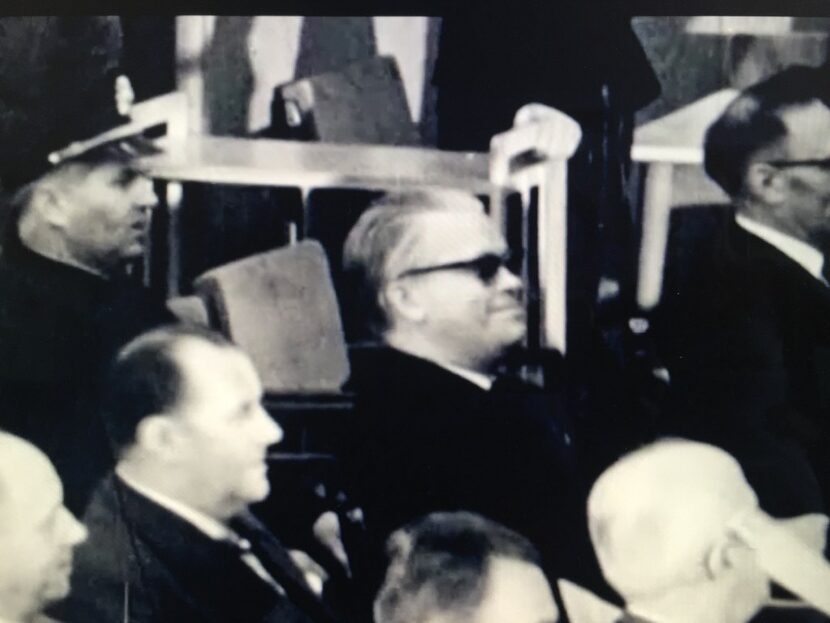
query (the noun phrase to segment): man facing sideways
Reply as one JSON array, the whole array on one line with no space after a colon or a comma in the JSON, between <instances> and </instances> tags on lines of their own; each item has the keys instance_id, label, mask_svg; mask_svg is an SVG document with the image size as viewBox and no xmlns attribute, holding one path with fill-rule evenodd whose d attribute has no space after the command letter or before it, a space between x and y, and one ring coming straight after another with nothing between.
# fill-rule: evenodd
<instances>
[{"instance_id":1,"label":"man facing sideways","mask_svg":"<svg viewBox=\"0 0 830 623\"><path fill-rule=\"evenodd\" d=\"M86 538L86 530L63 505L61 482L47 457L38 449L26 441L7 433L0 432L0 620L4 623L28 623L38 620L39 613L48 605L64 597L68 591L74 548Z\"/></svg>"},{"instance_id":2,"label":"man facing sideways","mask_svg":"<svg viewBox=\"0 0 830 623\"><path fill-rule=\"evenodd\" d=\"M263 500L269 493L266 457L267 449L282 438L282 431L261 406L262 387L249 357L222 337L204 330L179 326L157 329L136 338L119 353L109 377L105 419L119 458L114 472L97 489L83 517L91 538L79 551L69 598L55 612L70 622L149 621L257 622L262 621L333 621L311 584L280 542L247 511L250 504Z\"/></svg>"},{"instance_id":3,"label":"man facing sideways","mask_svg":"<svg viewBox=\"0 0 830 623\"><path fill-rule=\"evenodd\" d=\"M364 213L348 235L343 252L346 274L354 279L366 319L384 346L354 360L350 385L357 395L356 446L351 455L359 501L365 510L371 550L380 553L385 538L398 526L437 509L477 511L520 532L537 544L548 562L567 560L564 548L574 541L563 537L574 501L573 437L559 395L497 374L507 354L522 342L526 328L522 283L513 268L505 241L474 196L458 191L427 191L386 195Z\"/></svg>"},{"instance_id":4,"label":"man facing sideways","mask_svg":"<svg viewBox=\"0 0 830 623\"><path fill-rule=\"evenodd\" d=\"M134 165L131 152L122 145L109 145L62 163L21 189L15 197L0 257L0 405L0 425L36 443L50 456L67 489L67 506L80 514L93 487L111 463L100 423L94 418L97 384L112 353L144 329L174 320L161 300L127 278L124 266L140 258L145 248L151 213L157 201L150 180Z\"/></svg>"},{"instance_id":5,"label":"man facing sideways","mask_svg":"<svg viewBox=\"0 0 830 623\"><path fill-rule=\"evenodd\" d=\"M390 538L387 546L390 560L384 583L374 603L375 623L542 623L557 623L559 615L549 584L539 565L539 556L535 549L525 538L501 525L475 514L464 512L433 513L396 531Z\"/></svg>"},{"instance_id":6,"label":"man facing sideways","mask_svg":"<svg viewBox=\"0 0 830 623\"><path fill-rule=\"evenodd\" d=\"M826 450L830 435L830 294L826 277L824 252L830 231L830 81L827 71L795 65L743 91L705 133L705 171L731 196L734 212L724 230L696 250L696 258L686 278L668 277L661 314L663 351L672 376L672 399L667 411L667 432L722 445L739 460L766 510L786 515L821 509L830 501L830 464Z\"/></svg>"},{"instance_id":7,"label":"man facing sideways","mask_svg":"<svg viewBox=\"0 0 830 623\"><path fill-rule=\"evenodd\" d=\"M622 620L670 623L717 621L724 623L746 623L770 598L770 582L772 578L827 614L830 610L830 568L820 554L826 537L827 516L815 514L784 520L773 519L759 508L758 501L736 461L725 450L706 444L683 440L668 440L655 443L625 456L605 471L593 486L588 502L588 523L595 550L606 579L625 600L626 613Z\"/></svg>"}]
</instances>

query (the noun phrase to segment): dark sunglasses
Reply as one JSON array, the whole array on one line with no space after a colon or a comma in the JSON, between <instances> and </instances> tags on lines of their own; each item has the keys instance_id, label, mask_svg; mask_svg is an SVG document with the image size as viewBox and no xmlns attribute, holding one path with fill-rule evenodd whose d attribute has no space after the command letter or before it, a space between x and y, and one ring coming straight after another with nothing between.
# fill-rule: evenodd
<instances>
[{"instance_id":1,"label":"dark sunglasses","mask_svg":"<svg viewBox=\"0 0 830 623\"><path fill-rule=\"evenodd\" d=\"M419 275L448 270L465 270L471 272L486 285L494 280L500 269L504 267L514 274L518 274L522 266L522 256L519 252L502 255L491 253L482 255L474 259L423 267L418 267L406 270L400 274L399 278Z\"/></svg>"},{"instance_id":2,"label":"dark sunglasses","mask_svg":"<svg viewBox=\"0 0 830 623\"><path fill-rule=\"evenodd\" d=\"M767 163L778 168L788 168L800 166L812 166L824 169L830 169L830 157L822 159L788 160L777 160L767 161Z\"/></svg>"}]
</instances>

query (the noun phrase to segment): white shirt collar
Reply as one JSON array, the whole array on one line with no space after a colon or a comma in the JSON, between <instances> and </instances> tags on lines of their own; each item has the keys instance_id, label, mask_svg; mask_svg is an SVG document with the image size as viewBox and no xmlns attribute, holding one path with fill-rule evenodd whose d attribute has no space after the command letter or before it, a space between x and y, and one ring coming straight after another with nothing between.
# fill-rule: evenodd
<instances>
[{"instance_id":1,"label":"white shirt collar","mask_svg":"<svg viewBox=\"0 0 830 623\"><path fill-rule=\"evenodd\" d=\"M238 541L239 537L229 528L215 519L184 504L144 486L127 476L116 466L116 474L123 482L140 494L189 523L214 541Z\"/></svg>"},{"instance_id":2,"label":"white shirt collar","mask_svg":"<svg viewBox=\"0 0 830 623\"><path fill-rule=\"evenodd\" d=\"M480 372L448 364L435 361L434 363L459 376L473 383L488 392L492 387L494 378L492 377Z\"/></svg>"},{"instance_id":3,"label":"white shirt collar","mask_svg":"<svg viewBox=\"0 0 830 623\"><path fill-rule=\"evenodd\" d=\"M799 264L815 278L824 282L822 272L824 261L824 257L822 253L807 243L752 219L742 214L737 214L735 218L738 225L773 246Z\"/></svg>"},{"instance_id":4,"label":"white shirt collar","mask_svg":"<svg viewBox=\"0 0 830 623\"><path fill-rule=\"evenodd\" d=\"M429 361L434 364L439 366L456 375L461 377L488 392L491 388L495 378L483 373L451 364L445 363L432 358L428 358L414 350L410 350L397 343L397 340L391 339L387 339L387 344L396 350L415 357Z\"/></svg>"}]
</instances>

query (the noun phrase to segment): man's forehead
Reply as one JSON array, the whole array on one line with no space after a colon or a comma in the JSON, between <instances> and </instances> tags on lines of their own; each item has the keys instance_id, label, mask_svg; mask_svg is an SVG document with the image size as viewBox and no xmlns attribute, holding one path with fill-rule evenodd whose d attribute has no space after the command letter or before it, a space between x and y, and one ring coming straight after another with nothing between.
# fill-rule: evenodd
<instances>
[{"instance_id":1,"label":"man's forehead","mask_svg":"<svg viewBox=\"0 0 830 623\"><path fill-rule=\"evenodd\" d=\"M259 384L259 378L249 358L240 350L233 346L213 343L197 338L186 337L181 339L173 348L173 355L177 362L184 381L183 396L192 396L195 392L200 394L222 386L244 384Z\"/></svg>"},{"instance_id":2,"label":"man's forehead","mask_svg":"<svg viewBox=\"0 0 830 623\"><path fill-rule=\"evenodd\" d=\"M830 108L819 99L814 99L809 102L786 108L780 112L780 117L787 129L787 139L786 143L789 157L793 159L820 159L830 156Z\"/></svg>"},{"instance_id":3,"label":"man's forehead","mask_svg":"<svg viewBox=\"0 0 830 623\"><path fill-rule=\"evenodd\" d=\"M416 255L423 259L438 261L446 261L470 259L485 253L503 253L507 245L495 226L482 211L468 210L439 211L419 214L414 225L417 229L418 240Z\"/></svg>"},{"instance_id":4,"label":"man's forehead","mask_svg":"<svg viewBox=\"0 0 830 623\"><path fill-rule=\"evenodd\" d=\"M101 185L106 186L112 186L126 189L138 180L147 179L140 170L128 163L114 162L103 162L92 165L80 164L68 165L64 178L69 183L75 183L81 186Z\"/></svg>"}]
</instances>

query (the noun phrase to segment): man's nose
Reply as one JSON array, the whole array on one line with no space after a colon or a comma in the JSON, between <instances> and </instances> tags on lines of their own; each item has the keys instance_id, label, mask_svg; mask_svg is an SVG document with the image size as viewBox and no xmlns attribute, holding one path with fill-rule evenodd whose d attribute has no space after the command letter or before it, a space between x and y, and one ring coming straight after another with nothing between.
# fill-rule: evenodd
<instances>
[{"instance_id":1,"label":"man's nose","mask_svg":"<svg viewBox=\"0 0 830 623\"><path fill-rule=\"evenodd\" d=\"M284 432L281 427L264 408L260 407L259 422L259 439L267 445L272 445L280 443L284 437Z\"/></svg>"},{"instance_id":2,"label":"man's nose","mask_svg":"<svg viewBox=\"0 0 830 623\"><path fill-rule=\"evenodd\" d=\"M73 546L81 543L87 539L88 531L86 527L74 517L74 516L68 509L64 508L63 510L64 520L64 536L65 542Z\"/></svg>"},{"instance_id":3,"label":"man's nose","mask_svg":"<svg viewBox=\"0 0 830 623\"><path fill-rule=\"evenodd\" d=\"M521 277L505 266L501 266L497 275L497 284L500 289L521 293L523 289L523 283Z\"/></svg>"},{"instance_id":4,"label":"man's nose","mask_svg":"<svg viewBox=\"0 0 830 623\"><path fill-rule=\"evenodd\" d=\"M155 192L152 181L148 178L140 180L141 189L138 203L144 207L151 209L158 207L158 198Z\"/></svg>"}]
</instances>

